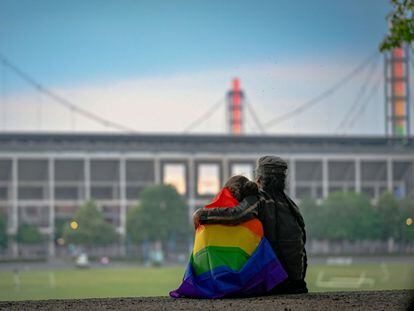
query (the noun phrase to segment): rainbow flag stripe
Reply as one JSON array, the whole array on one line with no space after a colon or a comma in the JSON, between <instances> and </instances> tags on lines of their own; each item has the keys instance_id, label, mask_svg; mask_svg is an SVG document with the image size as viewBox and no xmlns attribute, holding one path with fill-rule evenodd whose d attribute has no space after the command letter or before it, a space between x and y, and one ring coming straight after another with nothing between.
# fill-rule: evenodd
<instances>
[{"instance_id":1,"label":"rainbow flag stripe","mask_svg":"<svg viewBox=\"0 0 414 311\"><path fill-rule=\"evenodd\" d=\"M259 220L255 219L237 226L211 225L202 225L197 228L194 245L181 287L169 293L171 297L178 298L182 297L205 298L219 298L233 296L245 296L265 294L275 286L286 279L287 275L267 240L263 235L263 229Z\"/></svg>"}]
</instances>

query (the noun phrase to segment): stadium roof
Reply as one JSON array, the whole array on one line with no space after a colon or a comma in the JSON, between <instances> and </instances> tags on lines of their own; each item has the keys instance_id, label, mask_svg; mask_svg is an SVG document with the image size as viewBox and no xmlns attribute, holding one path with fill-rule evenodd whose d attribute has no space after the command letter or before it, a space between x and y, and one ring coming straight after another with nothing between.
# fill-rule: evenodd
<instances>
[{"instance_id":1,"label":"stadium roof","mask_svg":"<svg viewBox=\"0 0 414 311\"><path fill-rule=\"evenodd\" d=\"M273 135L266 135L262 136L250 135L233 136L227 135L161 134L106 134L84 133L29 133L8 132L0 134L0 152L87 152L178 152L191 153L195 152L218 153L323 153L399 153L403 154L414 153L414 137L406 138L389 138L382 136L351 136Z\"/></svg>"}]
</instances>

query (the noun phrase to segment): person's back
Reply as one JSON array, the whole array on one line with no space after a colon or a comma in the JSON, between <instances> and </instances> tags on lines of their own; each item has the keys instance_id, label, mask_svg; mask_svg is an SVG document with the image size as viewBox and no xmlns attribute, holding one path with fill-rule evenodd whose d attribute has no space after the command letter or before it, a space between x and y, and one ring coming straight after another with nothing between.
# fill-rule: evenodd
<instances>
[{"instance_id":1,"label":"person's back","mask_svg":"<svg viewBox=\"0 0 414 311\"><path fill-rule=\"evenodd\" d=\"M260 192L261 201L259 211L259 219L263 225L265 236L274 250L279 256L279 258L288 274L288 280L273 290L274 293L281 292L299 292L297 293L307 292L306 285L304 281L306 273L307 262L305 249L304 247L306 240L305 234L299 213L291 210L297 206L292 206L292 202L283 192L275 197L270 195L266 191L262 190Z\"/></svg>"},{"instance_id":2,"label":"person's back","mask_svg":"<svg viewBox=\"0 0 414 311\"><path fill-rule=\"evenodd\" d=\"M306 275L307 263L307 258L305 248L306 238L306 234L304 226L304 221L296 204L284 193L287 166L287 162L277 157L267 156L259 159L256 171L256 177L261 189L260 192L260 206L258 209L258 216L263 225L265 235L274 250L279 256L282 263L289 276L288 280L274 289L273 293L293 292L301 293L308 291L304 280Z\"/></svg>"}]
</instances>

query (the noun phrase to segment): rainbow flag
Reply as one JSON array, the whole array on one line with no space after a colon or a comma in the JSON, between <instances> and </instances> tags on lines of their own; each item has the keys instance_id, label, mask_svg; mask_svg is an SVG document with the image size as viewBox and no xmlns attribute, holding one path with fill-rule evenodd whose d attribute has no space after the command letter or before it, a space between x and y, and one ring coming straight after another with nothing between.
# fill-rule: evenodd
<instances>
[{"instance_id":1,"label":"rainbow flag","mask_svg":"<svg viewBox=\"0 0 414 311\"><path fill-rule=\"evenodd\" d=\"M235 296L247 296L264 294L270 291L273 287L287 279L287 275L266 238L264 237L262 224L257 218L236 226L216 225L200 225L196 230L194 246L182 283L178 289L170 292L170 296L174 298L186 297L201 298L219 298ZM233 207L239 203L225 187L206 208L221 207Z\"/></svg>"}]
</instances>

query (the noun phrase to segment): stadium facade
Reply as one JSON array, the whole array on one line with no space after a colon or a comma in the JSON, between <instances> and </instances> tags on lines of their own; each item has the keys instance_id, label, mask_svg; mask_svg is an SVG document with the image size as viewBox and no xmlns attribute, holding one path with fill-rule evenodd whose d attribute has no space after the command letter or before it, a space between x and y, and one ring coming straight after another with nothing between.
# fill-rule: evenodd
<instances>
[{"instance_id":1,"label":"stadium facade","mask_svg":"<svg viewBox=\"0 0 414 311\"><path fill-rule=\"evenodd\" d=\"M126 212L139 202L140 193L146 186L162 183L173 184L187 200L190 216L194 209L205 204L229 176L240 173L252 178L256 158L268 154L279 155L289 162L287 190L294 199L299 200L307 196L320 200L335 191L354 191L364 193L375 201L383 191L391 191L399 197L414 197L414 139L408 138L317 136L185 135L137 134L51 134L1 133L0 138L0 213L7 215L9 235L16 234L19 224L28 223L38 226L43 234L49 236L48 253L53 257L55 253L54 226L56 219L71 219L79 206L89 199L93 199L104 214L106 219L115 225L121 235L125 235Z\"/></svg>"}]
</instances>

